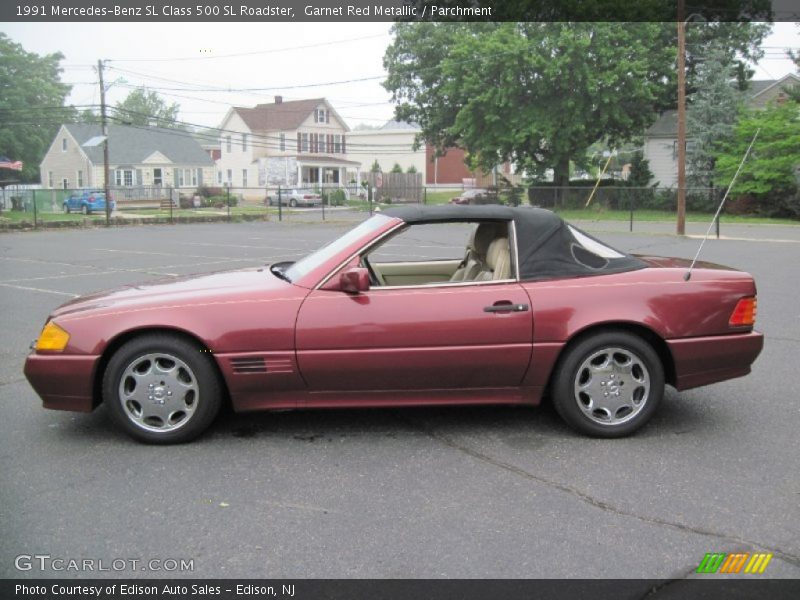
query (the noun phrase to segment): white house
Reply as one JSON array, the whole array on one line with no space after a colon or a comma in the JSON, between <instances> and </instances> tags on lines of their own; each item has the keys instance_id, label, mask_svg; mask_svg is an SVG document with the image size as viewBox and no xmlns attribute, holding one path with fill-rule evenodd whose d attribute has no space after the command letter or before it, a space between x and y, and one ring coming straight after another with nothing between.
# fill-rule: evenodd
<instances>
[{"instance_id":1,"label":"white house","mask_svg":"<svg viewBox=\"0 0 800 600\"><path fill-rule=\"evenodd\" d=\"M653 183L658 182L659 187L675 187L677 183L677 110L664 111L650 128L645 133L644 138L643 157L649 161L649 167L653 175ZM778 80L751 80L746 101L749 106L763 108L770 102L785 97L787 88L800 84L800 77L790 74ZM690 137L692 132L687 132Z\"/></svg>"},{"instance_id":2,"label":"white house","mask_svg":"<svg viewBox=\"0 0 800 600\"><path fill-rule=\"evenodd\" d=\"M284 102L281 96L276 96L273 104L260 104L252 108L234 107L230 109L221 123L220 156L216 163L216 184L227 186L246 197L263 197L264 187L276 185L310 187L343 185L356 180L360 162L348 159L349 127L324 98Z\"/></svg>"},{"instance_id":3,"label":"white house","mask_svg":"<svg viewBox=\"0 0 800 600\"><path fill-rule=\"evenodd\" d=\"M390 120L378 129L352 131L349 135L348 142L348 155L352 160L361 162L363 170L370 170L376 160L383 171L388 173L397 163L405 173L412 166L417 172L425 174L426 170L426 150L424 145L417 150L413 149L415 137L420 131L418 126L404 122Z\"/></svg>"}]
</instances>

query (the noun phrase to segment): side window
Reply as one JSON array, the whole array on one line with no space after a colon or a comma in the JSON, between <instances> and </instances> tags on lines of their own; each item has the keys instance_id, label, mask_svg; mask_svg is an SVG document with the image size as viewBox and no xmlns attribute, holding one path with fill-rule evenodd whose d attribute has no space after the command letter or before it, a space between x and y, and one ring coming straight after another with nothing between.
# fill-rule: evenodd
<instances>
[{"instance_id":1,"label":"side window","mask_svg":"<svg viewBox=\"0 0 800 600\"><path fill-rule=\"evenodd\" d=\"M460 260L464 258L466 245L475 227L475 223L438 223L414 225L405 228L399 233L390 238L369 254L369 261L377 263L415 262L422 261L449 260Z\"/></svg>"}]
</instances>

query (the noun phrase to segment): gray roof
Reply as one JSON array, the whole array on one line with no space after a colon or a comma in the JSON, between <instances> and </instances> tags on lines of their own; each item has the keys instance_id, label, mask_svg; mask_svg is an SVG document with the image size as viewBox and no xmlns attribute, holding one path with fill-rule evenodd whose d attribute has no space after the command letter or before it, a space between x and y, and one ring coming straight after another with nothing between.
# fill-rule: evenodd
<instances>
[{"instance_id":1,"label":"gray roof","mask_svg":"<svg viewBox=\"0 0 800 600\"><path fill-rule=\"evenodd\" d=\"M663 112L655 122L655 123L648 128L645 133L645 137L673 137L677 135L677 110L669 110Z\"/></svg>"},{"instance_id":2,"label":"gray roof","mask_svg":"<svg viewBox=\"0 0 800 600\"><path fill-rule=\"evenodd\" d=\"M213 166L213 162L210 156L188 132L143 126L109 125L109 162L116 165L133 165L140 164L155 152L160 152L174 164L179 165ZM79 123L64 125L93 163L98 164L103 163L103 149L102 144L90 147L82 146L86 141L103 133L100 124L87 124Z\"/></svg>"},{"instance_id":3,"label":"gray roof","mask_svg":"<svg viewBox=\"0 0 800 600\"><path fill-rule=\"evenodd\" d=\"M380 130L413 130L417 131L421 128L415 123L411 123L403 121L389 120L384 125L380 127Z\"/></svg>"}]
</instances>

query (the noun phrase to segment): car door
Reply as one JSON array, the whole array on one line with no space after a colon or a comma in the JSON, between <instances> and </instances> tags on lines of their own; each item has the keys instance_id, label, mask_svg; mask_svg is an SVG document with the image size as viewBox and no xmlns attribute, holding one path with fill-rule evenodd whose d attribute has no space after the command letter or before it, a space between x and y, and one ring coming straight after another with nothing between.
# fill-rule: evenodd
<instances>
[{"instance_id":1,"label":"car door","mask_svg":"<svg viewBox=\"0 0 800 600\"><path fill-rule=\"evenodd\" d=\"M520 384L530 362L532 335L532 315L527 294L516 281L454 284L438 286L376 287L358 294L319 289L309 295L299 311L296 329L296 344L299 367L310 391L381 390L445 390L512 387Z\"/></svg>"}]
</instances>

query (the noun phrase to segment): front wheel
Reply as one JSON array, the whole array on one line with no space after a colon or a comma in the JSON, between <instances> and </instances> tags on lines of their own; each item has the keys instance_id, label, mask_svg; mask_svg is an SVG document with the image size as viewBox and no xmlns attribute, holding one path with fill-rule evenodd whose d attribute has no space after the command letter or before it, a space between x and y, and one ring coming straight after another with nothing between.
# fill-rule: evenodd
<instances>
[{"instance_id":1,"label":"front wheel","mask_svg":"<svg viewBox=\"0 0 800 600\"><path fill-rule=\"evenodd\" d=\"M68 204L64 203L62 209L63 207L63 211L65 214L69 214L71 212L69 207Z\"/></svg>"},{"instance_id":2,"label":"front wheel","mask_svg":"<svg viewBox=\"0 0 800 600\"><path fill-rule=\"evenodd\" d=\"M592 436L611 438L629 435L644 425L653 415L664 394L664 371L659 357L650 345L639 337L625 332L605 332L585 339L570 348L560 362L553 386L553 397L556 410L565 421L576 430Z\"/></svg>"},{"instance_id":3,"label":"front wheel","mask_svg":"<svg viewBox=\"0 0 800 600\"><path fill-rule=\"evenodd\" d=\"M83 205L81 209L82 214L84 215L88 215L90 211L87 205Z\"/></svg>"},{"instance_id":4,"label":"front wheel","mask_svg":"<svg viewBox=\"0 0 800 600\"><path fill-rule=\"evenodd\" d=\"M201 434L217 416L222 400L222 389L213 359L201 348L181 338L166 334L154 334L135 338L122 346L109 361L103 380L103 398L114 421L133 438L148 443L162 444L188 442Z\"/></svg>"},{"instance_id":5,"label":"front wheel","mask_svg":"<svg viewBox=\"0 0 800 600\"><path fill-rule=\"evenodd\" d=\"M296 200L292 198L289 202L289 206L293 208L297 206L297 202Z\"/></svg>"}]
</instances>

